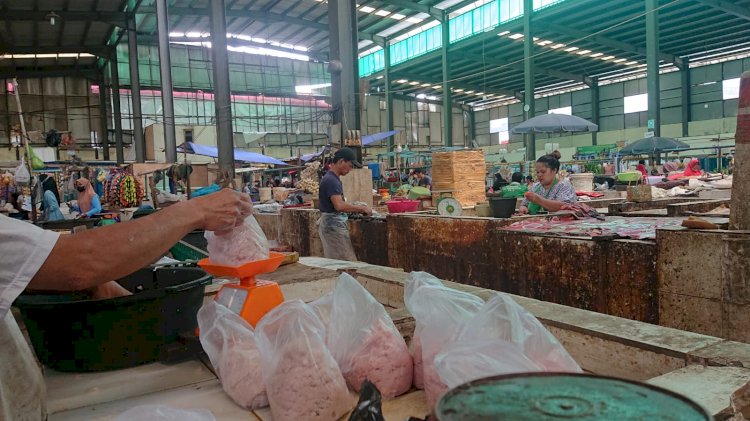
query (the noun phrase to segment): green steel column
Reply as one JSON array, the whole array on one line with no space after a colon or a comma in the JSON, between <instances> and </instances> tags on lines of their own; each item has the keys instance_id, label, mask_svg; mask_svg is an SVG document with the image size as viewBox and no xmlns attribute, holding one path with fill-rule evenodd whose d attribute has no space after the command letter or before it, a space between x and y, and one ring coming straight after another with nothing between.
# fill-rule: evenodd
<instances>
[{"instance_id":1,"label":"green steel column","mask_svg":"<svg viewBox=\"0 0 750 421\"><path fill-rule=\"evenodd\" d=\"M103 72L101 73L99 81L99 106L100 118L99 141L103 149L103 161L110 161L110 156L108 134L108 127L107 100L106 96L107 88L106 79Z\"/></svg>"},{"instance_id":2,"label":"green steel column","mask_svg":"<svg viewBox=\"0 0 750 421\"><path fill-rule=\"evenodd\" d=\"M589 85L591 92L592 121L592 122L598 126L600 122L599 90L598 79L596 78L592 78ZM597 132L592 132L592 145L597 145L598 142L597 137Z\"/></svg>"},{"instance_id":3,"label":"green steel column","mask_svg":"<svg viewBox=\"0 0 750 421\"><path fill-rule=\"evenodd\" d=\"M115 136L116 160L118 164L124 164L124 154L123 137L121 111L120 83L117 54L114 48L112 52L112 57L110 61L111 86L112 92L113 112Z\"/></svg>"},{"instance_id":4,"label":"green steel column","mask_svg":"<svg viewBox=\"0 0 750 421\"><path fill-rule=\"evenodd\" d=\"M475 112L473 108L465 112L469 113L468 114L469 126L468 139L469 137L469 145L471 145L471 142L476 140L476 136L475 123L476 125L475 116Z\"/></svg>"},{"instance_id":5,"label":"green steel column","mask_svg":"<svg viewBox=\"0 0 750 421\"><path fill-rule=\"evenodd\" d=\"M682 136L689 136L689 122L691 119L690 98L691 94L691 84L690 71L688 59L684 58L680 67L681 79L681 87L682 129Z\"/></svg>"},{"instance_id":6,"label":"green steel column","mask_svg":"<svg viewBox=\"0 0 750 421\"><path fill-rule=\"evenodd\" d=\"M647 72L648 112L649 126L654 126L652 130L655 136L660 136L660 95L659 72L659 59L658 55L659 45L659 32L658 11L656 10L658 6L658 0L646 0L646 38Z\"/></svg>"},{"instance_id":7,"label":"green steel column","mask_svg":"<svg viewBox=\"0 0 750 421\"><path fill-rule=\"evenodd\" d=\"M448 147L453 146L452 135L452 97L450 80L449 49L450 44L449 33L448 17L447 13L443 13L443 19L441 23L442 37L442 69L443 81L442 85L443 95L443 131L444 145Z\"/></svg>"},{"instance_id":8,"label":"green steel column","mask_svg":"<svg viewBox=\"0 0 750 421\"><path fill-rule=\"evenodd\" d=\"M523 4L524 18L523 16L524 30L524 106L524 121L535 116L535 107L534 92L535 88L534 79L534 57L533 59L534 50L532 24L533 6L533 0L524 0ZM527 160L532 161L536 160L536 150L535 137L534 133L524 134L527 151L526 154Z\"/></svg>"},{"instance_id":9,"label":"green steel column","mask_svg":"<svg viewBox=\"0 0 750 421\"><path fill-rule=\"evenodd\" d=\"M390 63L390 52L389 43L386 41L383 46L384 52L384 80L385 90L386 112L386 131L390 131L394 129L393 116L393 98L391 82ZM393 152L394 146L394 140L393 136L389 136L387 142L387 152ZM389 159L389 167L392 168L395 162L392 155Z\"/></svg>"}]
</instances>

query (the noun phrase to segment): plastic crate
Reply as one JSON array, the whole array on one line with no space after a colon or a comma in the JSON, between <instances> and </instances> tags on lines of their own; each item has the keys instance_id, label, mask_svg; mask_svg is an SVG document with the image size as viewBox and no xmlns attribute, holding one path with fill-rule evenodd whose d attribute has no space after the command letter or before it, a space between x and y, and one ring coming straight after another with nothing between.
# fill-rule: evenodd
<instances>
[{"instance_id":1,"label":"plastic crate","mask_svg":"<svg viewBox=\"0 0 750 421\"><path fill-rule=\"evenodd\" d=\"M195 247L183 241L180 241L169 250L175 260L186 261L191 260L196 261L208 257L208 253L205 251Z\"/></svg>"}]
</instances>

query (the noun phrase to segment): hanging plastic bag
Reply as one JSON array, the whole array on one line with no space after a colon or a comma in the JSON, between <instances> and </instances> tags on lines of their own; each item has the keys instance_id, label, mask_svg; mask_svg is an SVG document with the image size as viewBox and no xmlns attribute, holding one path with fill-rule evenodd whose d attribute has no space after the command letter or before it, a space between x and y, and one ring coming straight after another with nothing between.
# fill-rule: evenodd
<instances>
[{"instance_id":1,"label":"hanging plastic bag","mask_svg":"<svg viewBox=\"0 0 750 421\"><path fill-rule=\"evenodd\" d=\"M420 287L426 285L439 286L443 286L442 281L430 274L425 272L410 272L405 286L404 301L407 310L411 313L413 308L412 299L416 290ZM423 374L422 353L421 342L419 338L421 329L421 325L417 323L412 342L414 365L414 386L418 389L424 389Z\"/></svg>"},{"instance_id":2,"label":"hanging plastic bag","mask_svg":"<svg viewBox=\"0 0 750 421\"><path fill-rule=\"evenodd\" d=\"M328 348L338 363L344 377L351 388L358 392L366 379L374 383L385 399L393 398L410 390L413 378L413 361L405 342L383 306L356 280L344 272L339 277L334 288L328 339Z\"/></svg>"},{"instance_id":3,"label":"hanging plastic bag","mask_svg":"<svg viewBox=\"0 0 750 421\"><path fill-rule=\"evenodd\" d=\"M30 182L30 174L25 162L25 158L22 155L20 164L16 167L14 175L15 184L22 186L28 186Z\"/></svg>"},{"instance_id":4,"label":"hanging plastic bag","mask_svg":"<svg viewBox=\"0 0 750 421\"><path fill-rule=\"evenodd\" d=\"M243 224L228 231L219 233L210 231L206 231L204 235L207 240L207 250L209 254L209 258L213 263L226 266L239 266L247 262L268 259L269 255L269 246L268 241L262 229L251 214L245 219Z\"/></svg>"},{"instance_id":5,"label":"hanging plastic bag","mask_svg":"<svg viewBox=\"0 0 750 421\"><path fill-rule=\"evenodd\" d=\"M524 355L540 367L543 371L566 372L581 372L580 367L554 336L529 312L514 301L509 295L502 293L496 293L483 307L470 322L466 323L457 334L456 342L495 339L503 340L517 345Z\"/></svg>"},{"instance_id":6,"label":"hanging plastic bag","mask_svg":"<svg viewBox=\"0 0 750 421\"><path fill-rule=\"evenodd\" d=\"M411 299L411 312L419 326L419 339L423 363L424 386L427 398L428 408L433 408L436 402L447 390L434 367L434 358L445 346L453 341L463 323L472 318L480 309L484 303L482 299L474 295L443 286L425 285L418 288Z\"/></svg>"},{"instance_id":7,"label":"hanging plastic bag","mask_svg":"<svg viewBox=\"0 0 750 421\"><path fill-rule=\"evenodd\" d=\"M134 420L143 421L216 421L216 419L210 411L203 409L187 409L175 408L164 405L142 405L130 409L122 413L114 419L117 421L130 421Z\"/></svg>"},{"instance_id":8,"label":"hanging plastic bag","mask_svg":"<svg viewBox=\"0 0 750 421\"><path fill-rule=\"evenodd\" d=\"M348 412L354 406L345 381L338 366L325 345L323 325L310 306L299 300L291 300L283 303L264 316L257 325L256 336L263 365L263 375L274 421L325 421L336 420Z\"/></svg>"},{"instance_id":9,"label":"hanging plastic bag","mask_svg":"<svg viewBox=\"0 0 750 421\"><path fill-rule=\"evenodd\" d=\"M29 149L30 153L30 157L32 169L37 170L41 169L45 167L45 165L44 161L35 154L34 149L30 147Z\"/></svg>"},{"instance_id":10,"label":"hanging plastic bag","mask_svg":"<svg viewBox=\"0 0 750 421\"><path fill-rule=\"evenodd\" d=\"M268 401L262 376L262 368L260 355L252 328L245 320L225 307L213 301L209 301L199 310L197 315L200 332L200 341L221 381L224 391L239 405L248 409L256 409L268 406Z\"/></svg>"},{"instance_id":11,"label":"hanging plastic bag","mask_svg":"<svg viewBox=\"0 0 750 421\"><path fill-rule=\"evenodd\" d=\"M434 364L441 381L450 389L471 381L497 375L517 373L542 371L541 367L526 357L518 346L504 340L478 340L476 341L456 341L449 344L435 357Z\"/></svg>"}]
</instances>

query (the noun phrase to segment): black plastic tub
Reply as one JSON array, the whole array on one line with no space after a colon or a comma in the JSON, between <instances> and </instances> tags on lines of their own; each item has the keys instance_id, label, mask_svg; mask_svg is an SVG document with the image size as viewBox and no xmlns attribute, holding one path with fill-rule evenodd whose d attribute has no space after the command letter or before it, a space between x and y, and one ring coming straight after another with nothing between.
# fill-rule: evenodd
<instances>
[{"instance_id":1,"label":"black plastic tub","mask_svg":"<svg viewBox=\"0 0 750 421\"><path fill-rule=\"evenodd\" d=\"M162 359L164 347L175 342L182 333L193 332L197 326L196 314L203 302L205 285L213 279L200 268L169 268L143 269L119 281L122 286L135 294L131 296L102 300L81 299L80 295L23 294L13 303L20 309L32 344L40 361L47 366L60 371L71 372L103 371L130 367Z\"/></svg>"},{"instance_id":2,"label":"black plastic tub","mask_svg":"<svg viewBox=\"0 0 750 421\"><path fill-rule=\"evenodd\" d=\"M489 202L493 217L498 218L508 218L512 216L516 209L517 199L515 198L506 198L490 197Z\"/></svg>"}]
</instances>

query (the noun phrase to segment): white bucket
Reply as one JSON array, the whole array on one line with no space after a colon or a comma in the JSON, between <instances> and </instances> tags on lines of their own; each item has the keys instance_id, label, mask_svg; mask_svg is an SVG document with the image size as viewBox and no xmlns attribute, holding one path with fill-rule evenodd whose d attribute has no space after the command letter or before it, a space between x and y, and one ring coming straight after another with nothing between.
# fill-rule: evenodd
<instances>
[{"instance_id":1,"label":"white bucket","mask_svg":"<svg viewBox=\"0 0 750 421\"><path fill-rule=\"evenodd\" d=\"M593 190L594 173L581 173L579 174L573 174L569 175L569 180L576 191L584 191L588 192Z\"/></svg>"}]
</instances>

